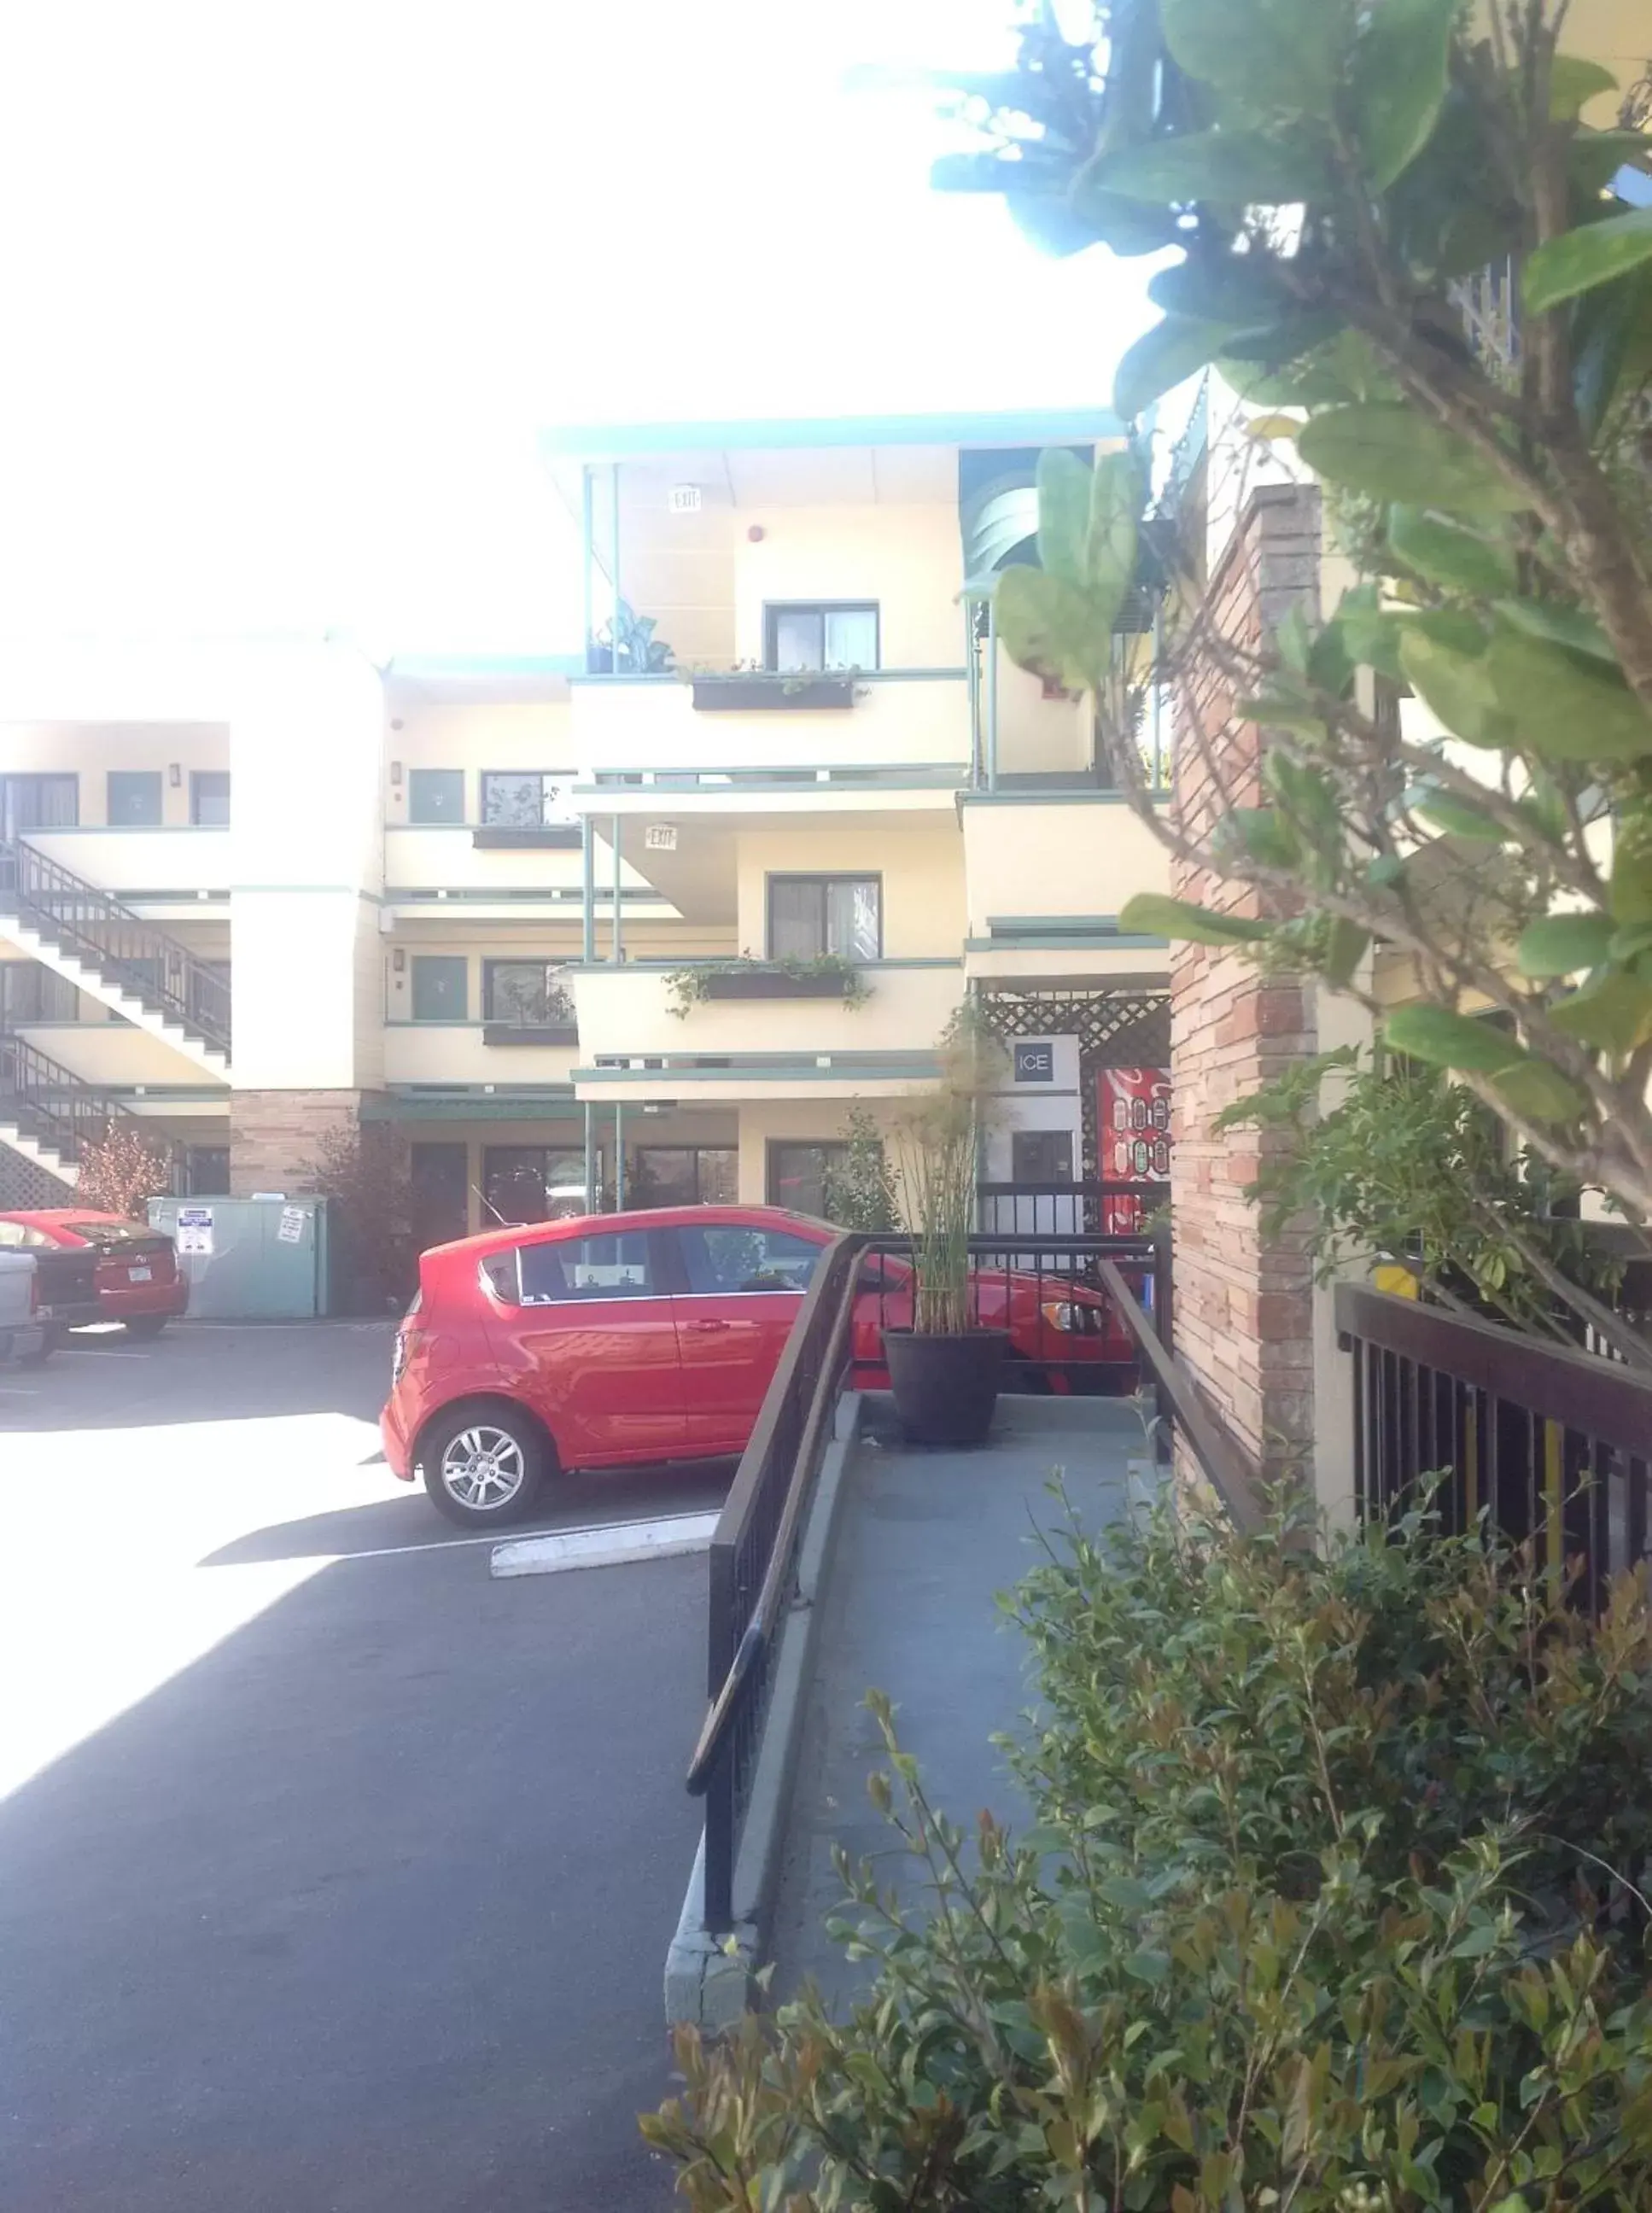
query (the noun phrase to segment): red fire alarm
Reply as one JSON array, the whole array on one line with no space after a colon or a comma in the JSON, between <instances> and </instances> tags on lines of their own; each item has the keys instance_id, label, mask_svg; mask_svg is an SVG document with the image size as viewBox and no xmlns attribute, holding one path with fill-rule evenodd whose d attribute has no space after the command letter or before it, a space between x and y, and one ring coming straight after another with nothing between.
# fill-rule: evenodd
<instances>
[{"instance_id":1,"label":"red fire alarm","mask_svg":"<svg viewBox=\"0 0 1652 2213\"><path fill-rule=\"evenodd\" d=\"M765 538L765 527L759 524L753 524L748 527L747 533L748 540L753 543L759 543Z\"/></svg>"}]
</instances>

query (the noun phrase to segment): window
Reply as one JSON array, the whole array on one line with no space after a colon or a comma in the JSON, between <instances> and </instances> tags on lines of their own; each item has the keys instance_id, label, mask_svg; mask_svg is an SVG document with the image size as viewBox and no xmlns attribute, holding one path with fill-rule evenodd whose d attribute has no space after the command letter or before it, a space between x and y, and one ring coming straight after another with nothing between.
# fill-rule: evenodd
<instances>
[{"instance_id":1,"label":"window","mask_svg":"<svg viewBox=\"0 0 1652 2213\"><path fill-rule=\"evenodd\" d=\"M463 1021L468 1018L467 960L466 956L413 955L411 961L412 1020L433 1021Z\"/></svg>"},{"instance_id":2,"label":"window","mask_svg":"<svg viewBox=\"0 0 1652 2213\"><path fill-rule=\"evenodd\" d=\"M1073 1180L1072 1139L1070 1132L1064 1131L1022 1131L1011 1133L1012 1180L1018 1183L1065 1183Z\"/></svg>"},{"instance_id":3,"label":"window","mask_svg":"<svg viewBox=\"0 0 1652 2213\"><path fill-rule=\"evenodd\" d=\"M576 1015L571 998L562 979L565 972L561 963L489 959L483 963L484 1020L520 1027L543 1027L572 1024Z\"/></svg>"},{"instance_id":4,"label":"window","mask_svg":"<svg viewBox=\"0 0 1652 2213\"><path fill-rule=\"evenodd\" d=\"M0 837L9 840L31 830L75 826L78 821L78 777L75 775L26 774L0 777Z\"/></svg>"},{"instance_id":5,"label":"window","mask_svg":"<svg viewBox=\"0 0 1652 2213\"><path fill-rule=\"evenodd\" d=\"M826 1187L828 1175L842 1169L848 1149L843 1141L824 1141L809 1143L770 1142L767 1153L767 1192L769 1203L817 1218L826 1219Z\"/></svg>"},{"instance_id":6,"label":"window","mask_svg":"<svg viewBox=\"0 0 1652 2213\"><path fill-rule=\"evenodd\" d=\"M708 1225L686 1228L680 1234L692 1294L783 1292L803 1292L824 1248L793 1233L740 1226Z\"/></svg>"},{"instance_id":7,"label":"window","mask_svg":"<svg viewBox=\"0 0 1652 2213\"><path fill-rule=\"evenodd\" d=\"M815 959L830 953L848 960L875 960L881 953L880 878L771 876L769 880L768 950L771 959Z\"/></svg>"},{"instance_id":8,"label":"window","mask_svg":"<svg viewBox=\"0 0 1652 2213\"><path fill-rule=\"evenodd\" d=\"M486 1223L523 1223L567 1218L587 1212L582 1151L536 1147L486 1147L483 1155L483 1188Z\"/></svg>"},{"instance_id":9,"label":"window","mask_svg":"<svg viewBox=\"0 0 1652 2213\"><path fill-rule=\"evenodd\" d=\"M872 669L880 666L879 609L875 603L833 604L830 603L771 605L765 608L765 666L774 671Z\"/></svg>"},{"instance_id":10,"label":"window","mask_svg":"<svg viewBox=\"0 0 1652 2213\"><path fill-rule=\"evenodd\" d=\"M184 1151L184 1192L186 1196L219 1196L228 1192L229 1182L229 1150L228 1147L190 1145Z\"/></svg>"},{"instance_id":11,"label":"window","mask_svg":"<svg viewBox=\"0 0 1652 2213\"><path fill-rule=\"evenodd\" d=\"M230 774L227 771L192 771L191 777L191 822L197 826L229 827L230 823Z\"/></svg>"},{"instance_id":12,"label":"window","mask_svg":"<svg viewBox=\"0 0 1652 2213\"><path fill-rule=\"evenodd\" d=\"M735 1148L639 1146L634 1156L628 1198L637 1207L734 1204L737 1197L737 1151Z\"/></svg>"},{"instance_id":13,"label":"window","mask_svg":"<svg viewBox=\"0 0 1652 2213\"><path fill-rule=\"evenodd\" d=\"M466 819L465 772L459 769L414 769L409 774L408 820L414 824L462 824Z\"/></svg>"},{"instance_id":14,"label":"window","mask_svg":"<svg viewBox=\"0 0 1652 2213\"><path fill-rule=\"evenodd\" d=\"M71 1022L79 1020L79 992L74 985L43 964L29 961L9 961L0 965L0 1029L36 1022Z\"/></svg>"},{"instance_id":15,"label":"window","mask_svg":"<svg viewBox=\"0 0 1652 2213\"><path fill-rule=\"evenodd\" d=\"M162 783L160 771L110 771L107 777L107 815L111 826L159 826L162 818Z\"/></svg>"},{"instance_id":16,"label":"window","mask_svg":"<svg viewBox=\"0 0 1652 2213\"><path fill-rule=\"evenodd\" d=\"M568 792L572 779L570 771L484 771L481 777L481 820L484 825L503 827L535 828L574 822L576 819L568 804Z\"/></svg>"},{"instance_id":17,"label":"window","mask_svg":"<svg viewBox=\"0 0 1652 2213\"><path fill-rule=\"evenodd\" d=\"M34 1227L15 1222L0 1222L0 1248L55 1249L55 1240L46 1232Z\"/></svg>"},{"instance_id":18,"label":"window","mask_svg":"<svg viewBox=\"0 0 1652 2213\"><path fill-rule=\"evenodd\" d=\"M649 1237L643 1233L604 1233L523 1246L519 1250L521 1304L529 1305L657 1295L651 1267Z\"/></svg>"}]
</instances>

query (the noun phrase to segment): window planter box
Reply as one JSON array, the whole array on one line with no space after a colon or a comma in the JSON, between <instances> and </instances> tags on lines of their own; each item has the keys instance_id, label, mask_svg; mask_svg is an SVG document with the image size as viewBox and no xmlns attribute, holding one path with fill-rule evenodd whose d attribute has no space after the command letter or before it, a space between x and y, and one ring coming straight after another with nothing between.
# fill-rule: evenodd
<instances>
[{"instance_id":1,"label":"window planter box","mask_svg":"<svg viewBox=\"0 0 1652 2213\"><path fill-rule=\"evenodd\" d=\"M578 1041L577 1026L572 1021L535 1026L487 1021L484 1023L483 1041L485 1047L515 1047L576 1046Z\"/></svg>"},{"instance_id":2,"label":"window planter box","mask_svg":"<svg viewBox=\"0 0 1652 2213\"><path fill-rule=\"evenodd\" d=\"M810 999L844 999L854 980L850 977L831 974L796 976L779 970L755 967L749 972L712 972L704 978L703 997L709 999L739 1000Z\"/></svg>"},{"instance_id":3,"label":"window planter box","mask_svg":"<svg viewBox=\"0 0 1652 2213\"><path fill-rule=\"evenodd\" d=\"M853 677L796 678L777 674L771 677L695 678L692 688L692 707L698 710L844 710L853 706L855 685Z\"/></svg>"},{"instance_id":4,"label":"window planter box","mask_svg":"<svg viewBox=\"0 0 1652 2213\"><path fill-rule=\"evenodd\" d=\"M538 826L485 826L472 829L472 842L474 850L578 850L582 841L582 830L577 824Z\"/></svg>"}]
</instances>

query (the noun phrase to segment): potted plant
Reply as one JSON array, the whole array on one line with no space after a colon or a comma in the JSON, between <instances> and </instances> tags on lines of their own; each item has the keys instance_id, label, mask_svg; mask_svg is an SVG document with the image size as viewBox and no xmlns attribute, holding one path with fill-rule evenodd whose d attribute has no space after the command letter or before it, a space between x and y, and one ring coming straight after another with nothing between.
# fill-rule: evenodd
<instances>
[{"instance_id":1,"label":"potted plant","mask_svg":"<svg viewBox=\"0 0 1652 2213\"><path fill-rule=\"evenodd\" d=\"M974 1289L968 1246L974 1213L978 1139L997 1106L1006 1077L1003 1049L972 1009L964 1008L954 1017L942 1039L942 1073L936 1087L916 1098L896 1119L894 1131L904 1210L914 1244L913 1320L911 1329L886 1328L883 1340L896 1409L907 1436L916 1443L972 1445L985 1439L997 1403L1008 1332L980 1327L974 1317Z\"/></svg>"},{"instance_id":2,"label":"potted plant","mask_svg":"<svg viewBox=\"0 0 1652 2213\"><path fill-rule=\"evenodd\" d=\"M736 958L669 972L665 979L672 1000L671 1011L681 1020L696 1006L710 1000L827 998L838 1000L851 1009L863 1004L870 991L856 964L833 953L807 959L790 956L761 960L744 953Z\"/></svg>"}]
</instances>

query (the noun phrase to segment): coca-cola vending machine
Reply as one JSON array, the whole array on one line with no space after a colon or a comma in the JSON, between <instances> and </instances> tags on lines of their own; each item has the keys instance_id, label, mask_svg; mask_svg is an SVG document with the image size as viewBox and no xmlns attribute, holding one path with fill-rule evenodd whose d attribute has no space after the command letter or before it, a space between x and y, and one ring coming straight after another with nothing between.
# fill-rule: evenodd
<instances>
[{"instance_id":1,"label":"coca-cola vending machine","mask_svg":"<svg viewBox=\"0 0 1652 2213\"><path fill-rule=\"evenodd\" d=\"M1100 1179L1104 1185L1149 1185L1167 1182L1171 1171L1171 1075L1167 1068L1103 1068L1098 1073L1098 1144ZM1123 1192L1105 1197L1101 1204L1101 1233L1125 1235L1137 1234L1149 1209L1148 1200Z\"/></svg>"}]
</instances>

